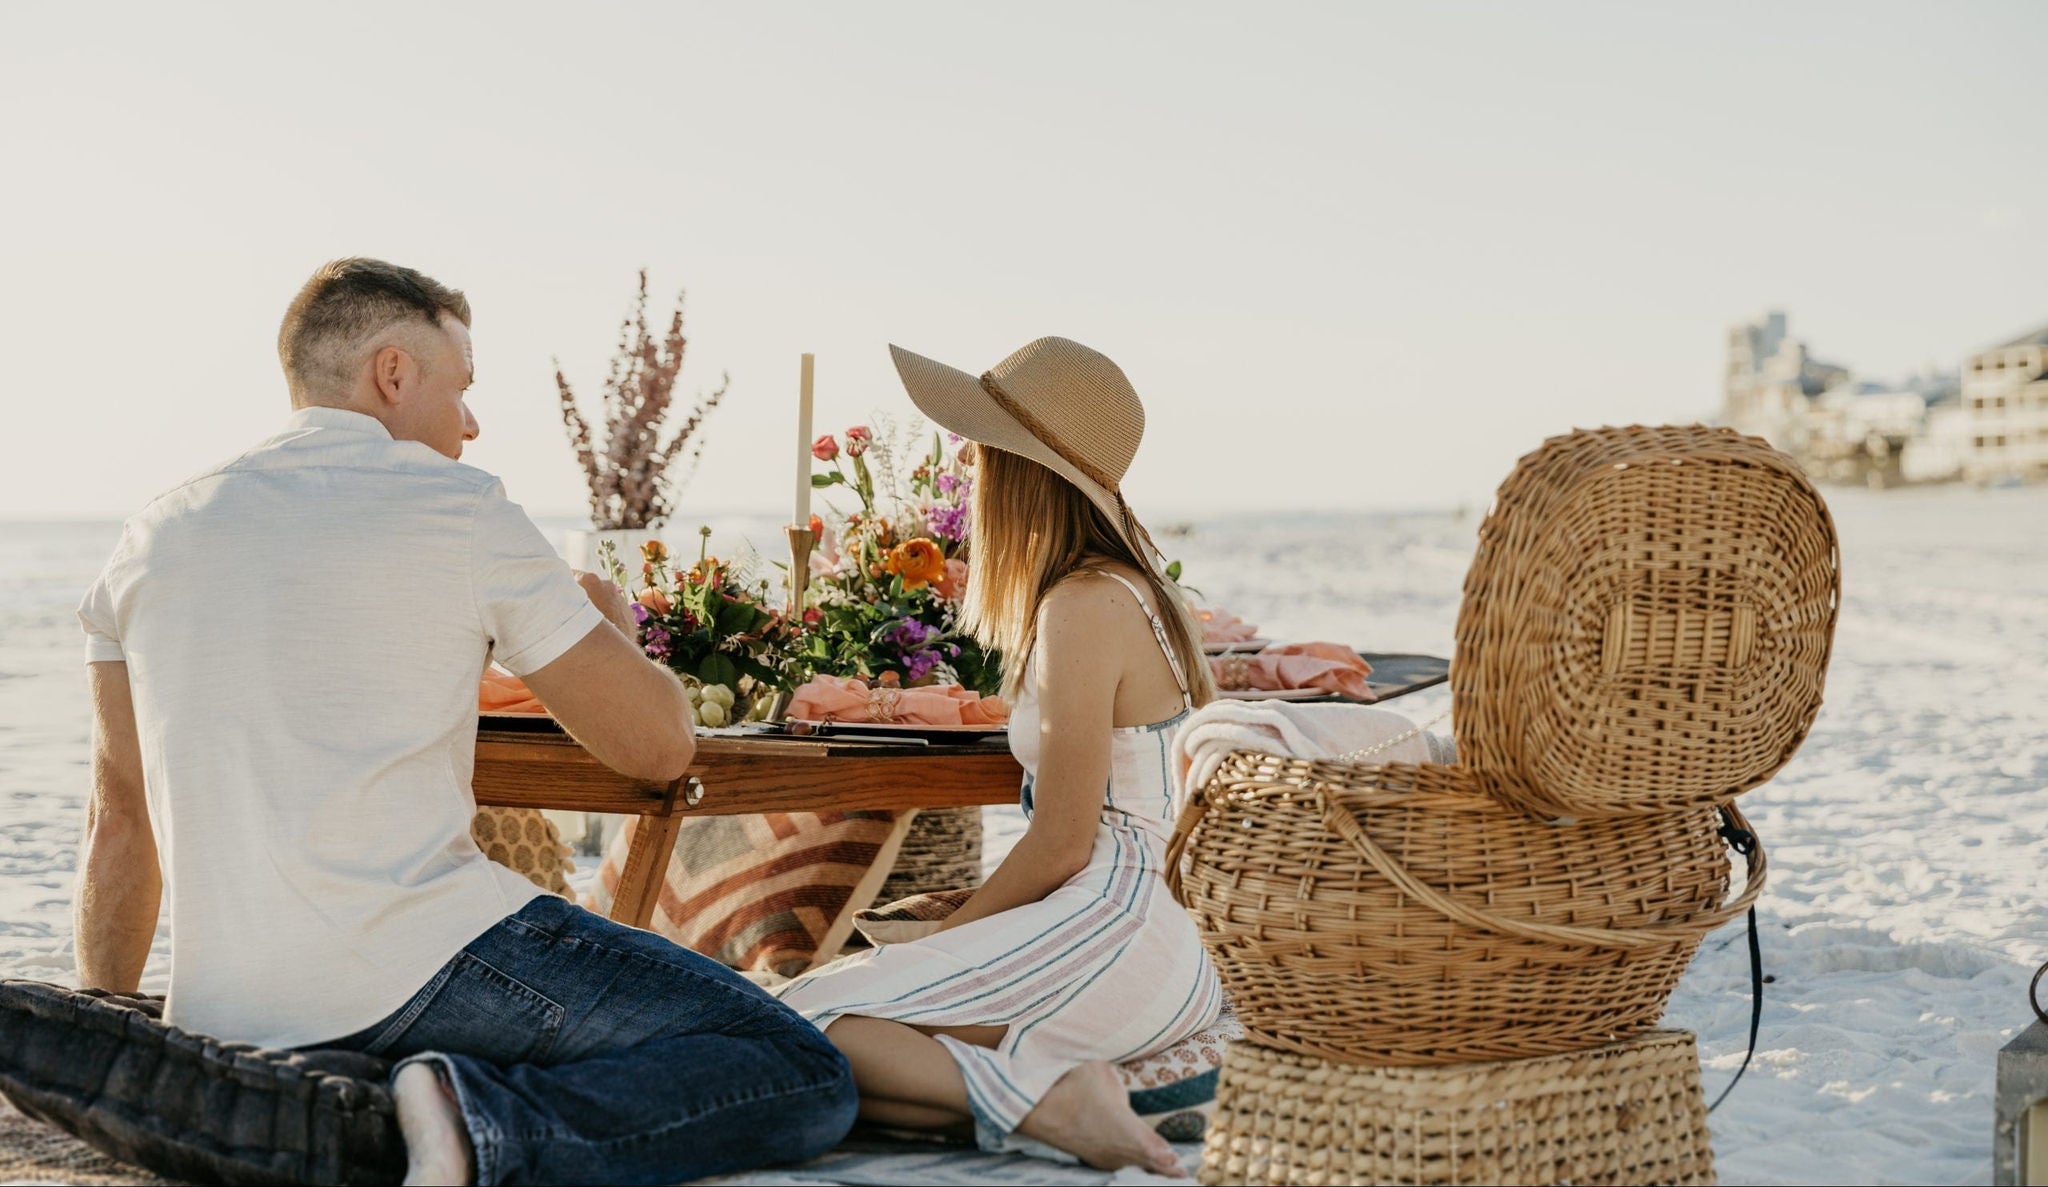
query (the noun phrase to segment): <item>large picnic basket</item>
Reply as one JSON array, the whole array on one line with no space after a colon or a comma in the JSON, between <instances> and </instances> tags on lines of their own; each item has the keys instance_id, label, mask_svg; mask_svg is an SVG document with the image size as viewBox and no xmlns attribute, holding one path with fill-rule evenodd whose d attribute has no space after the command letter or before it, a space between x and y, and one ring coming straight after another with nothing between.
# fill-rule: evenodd
<instances>
[{"instance_id":1,"label":"large picnic basket","mask_svg":"<svg viewBox=\"0 0 2048 1187\"><path fill-rule=\"evenodd\" d=\"M1728 835L1748 827L1737 812L1694 807L1664 818L1617 817L1555 823L1530 816L1491 799L1468 768L1439 765L1355 765L1240 752L1190 798L1168 860L1169 881L1194 918L1249 1038L1268 1047L1350 1063L1413 1066L1540 1056L1598 1045L1651 1028L1703 936L1747 909L1764 883L1764 855L1752 846L1744 889L1729 899Z\"/></svg>"},{"instance_id":2,"label":"large picnic basket","mask_svg":"<svg viewBox=\"0 0 2048 1187\"><path fill-rule=\"evenodd\" d=\"M1466 583L1451 674L1457 765L1371 765L1236 753L1183 802L1167 873L1196 920L1250 1038L1271 1048L1348 1063L1413 1066L1535 1057L1596 1046L1651 1028L1703 936L1747 910L1763 888L1765 857L1732 800L1778 771L1796 749L1816 715L1840 597L1836 539L1824 502L1790 460L1763 442L1722 429L1688 427L1588 429L1552 439L1517 463L1485 521ZM1729 846L1749 859L1742 891L1729 898Z\"/></svg>"}]
</instances>

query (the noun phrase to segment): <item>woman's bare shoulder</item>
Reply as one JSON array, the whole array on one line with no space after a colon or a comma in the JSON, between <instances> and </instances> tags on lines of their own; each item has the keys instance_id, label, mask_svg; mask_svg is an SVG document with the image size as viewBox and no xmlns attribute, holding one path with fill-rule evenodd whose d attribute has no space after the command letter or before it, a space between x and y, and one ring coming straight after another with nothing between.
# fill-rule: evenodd
<instances>
[{"instance_id":1,"label":"woman's bare shoulder","mask_svg":"<svg viewBox=\"0 0 2048 1187\"><path fill-rule=\"evenodd\" d=\"M1149 607L1123 582L1108 576L1113 573L1143 588L1138 575L1122 566L1105 564L1079 568L1062 578L1047 591L1040 604L1040 630L1056 620L1099 620L1104 627L1113 629L1133 616L1149 612Z\"/></svg>"}]
</instances>

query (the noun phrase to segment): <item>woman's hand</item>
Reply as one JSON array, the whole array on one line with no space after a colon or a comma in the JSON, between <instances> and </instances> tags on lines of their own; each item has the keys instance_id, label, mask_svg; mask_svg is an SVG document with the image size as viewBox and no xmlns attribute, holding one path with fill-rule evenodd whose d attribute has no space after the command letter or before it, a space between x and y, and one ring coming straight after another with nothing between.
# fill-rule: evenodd
<instances>
[{"instance_id":1,"label":"woman's hand","mask_svg":"<svg viewBox=\"0 0 2048 1187\"><path fill-rule=\"evenodd\" d=\"M1110 776L1115 700L1128 657L1129 632L1118 627L1131 612L1121 587L1100 579L1069 581L1056 586L1041 602L1035 658L1036 691L1040 714L1039 763L1033 790L1033 816L1027 832L975 896L945 923L947 929L1046 897L1088 865L1097 839Z\"/></svg>"}]
</instances>

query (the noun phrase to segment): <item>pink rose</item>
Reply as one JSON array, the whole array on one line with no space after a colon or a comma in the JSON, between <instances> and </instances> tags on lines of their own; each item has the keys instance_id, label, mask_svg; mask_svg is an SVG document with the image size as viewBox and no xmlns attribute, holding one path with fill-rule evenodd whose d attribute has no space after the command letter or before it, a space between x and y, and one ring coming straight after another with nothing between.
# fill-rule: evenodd
<instances>
[{"instance_id":1,"label":"pink rose","mask_svg":"<svg viewBox=\"0 0 2048 1187\"><path fill-rule=\"evenodd\" d=\"M969 569L967 563L957 558L949 558L944 562L942 575L932 585L938 597L945 601L957 601L964 593L967 585Z\"/></svg>"},{"instance_id":2,"label":"pink rose","mask_svg":"<svg viewBox=\"0 0 2048 1187\"><path fill-rule=\"evenodd\" d=\"M846 451L850 457L859 457L866 452L872 439L872 435L868 427L856 425L845 430L846 444Z\"/></svg>"},{"instance_id":3,"label":"pink rose","mask_svg":"<svg viewBox=\"0 0 2048 1187\"><path fill-rule=\"evenodd\" d=\"M832 461L837 457L840 451L839 446L832 435L826 434L818 437L811 447L811 451L814 458L821 461Z\"/></svg>"}]
</instances>

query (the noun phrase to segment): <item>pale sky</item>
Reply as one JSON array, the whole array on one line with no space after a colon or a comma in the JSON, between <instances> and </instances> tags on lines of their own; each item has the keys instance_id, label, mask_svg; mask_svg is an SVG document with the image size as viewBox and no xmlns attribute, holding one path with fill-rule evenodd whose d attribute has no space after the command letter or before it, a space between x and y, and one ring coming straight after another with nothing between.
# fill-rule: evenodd
<instances>
[{"instance_id":1,"label":"pale sky","mask_svg":"<svg viewBox=\"0 0 2048 1187\"><path fill-rule=\"evenodd\" d=\"M638 266L664 299L688 289L689 392L733 378L683 509L779 510L792 483L797 355L818 354L820 431L910 408L887 359L892 341L976 373L1045 333L1081 339L1121 362L1146 400L1151 428L1125 489L1148 518L1247 509L1481 505L1518 455L1573 425L1697 419L1716 410L1726 327L1778 306L1818 354L1877 377L1917 369L2048 322L2045 4L1238 3L0 5L0 519L117 515L271 432L289 411L273 345L282 307L315 265L355 253L406 263L467 291L475 309L480 439L464 459L497 473L533 513L579 512L585 498L556 413L550 356L593 397Z\"/></svg>"}]
</instances>

